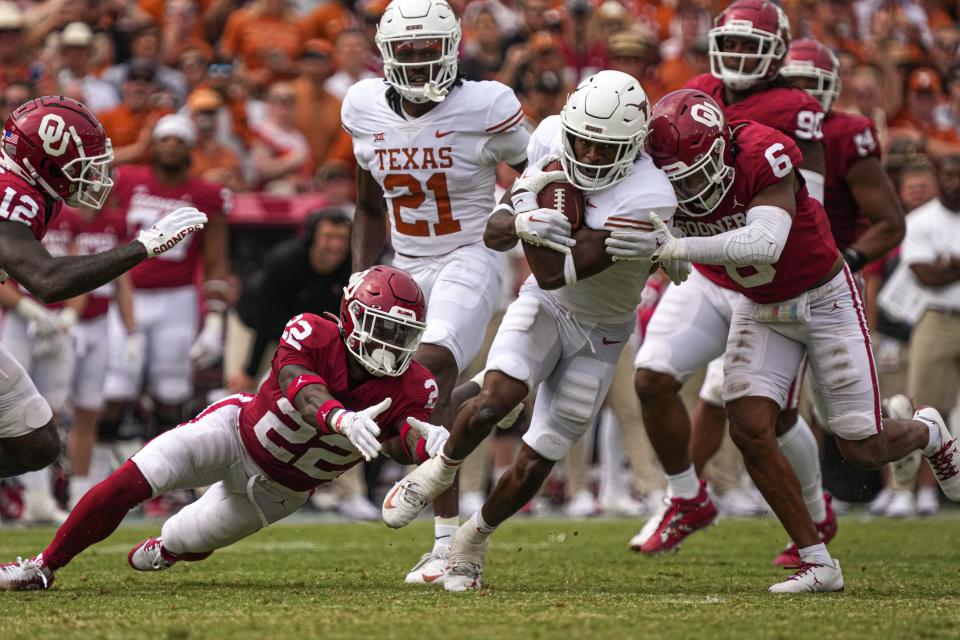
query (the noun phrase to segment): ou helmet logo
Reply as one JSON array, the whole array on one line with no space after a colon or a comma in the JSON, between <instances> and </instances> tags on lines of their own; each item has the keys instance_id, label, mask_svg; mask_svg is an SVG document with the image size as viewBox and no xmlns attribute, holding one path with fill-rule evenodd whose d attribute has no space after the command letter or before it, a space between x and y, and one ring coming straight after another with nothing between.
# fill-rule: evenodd
<instances>
[{"instance_id":1,"label":"ou helmet logo","mask_svg":"<svg viewBox=\"0 0 960 640\"><path fill-rule=\"evenodd\" d=\"M62 117L56 114L47 114L42 118L38 132L38 135L43 142L43 148L48 154L58 157L64 154L66 151L70 136L69 132L65 131L66 124Z\"/></svg>"},{"instance_id":2,"label":"ou helmet logo","mask_svg":"<svg viewBox=\"0 0 960 640\"><path fill-rule=\"evenodd\" d=\"M723 114L718 108L711 104L707 103L700 103L693 106L691 110L691 117L698 122L709 127L722 127L723 121Z\"/></svg>"}]
</instances>

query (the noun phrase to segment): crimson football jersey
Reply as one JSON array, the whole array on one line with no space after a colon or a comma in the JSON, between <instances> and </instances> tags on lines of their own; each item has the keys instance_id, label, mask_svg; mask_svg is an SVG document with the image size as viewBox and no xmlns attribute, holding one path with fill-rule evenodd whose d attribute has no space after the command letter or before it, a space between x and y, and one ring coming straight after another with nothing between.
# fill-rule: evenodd
<instances>
[{"instance_id":1,"label":"crimson football jersey","mask_svg":"<svg viewBox=\"0 0 960 640\"><path fill-rule=\"evenodd\" d=\"M140 230L150 228L161 218L179 208L192 206L207 214L211 218L229 213L230 191L226 188L191 177L182 184L175 186L161 185L156 179L150 166L122 165L116 169L114 190L116 206L126 212L127 229L132 237ZM133 283L136 288L166 288L193 285L202 263L203 232L189 235L171 249L153 259L144 261L131 271Z\"/></svg>"},{"instance_id":2,"label":"crimson football jersey","mask_svg":"<svg viewBox=\"0 0 960 640\"><path fill-rule=\"evenodd\" d=\"M802 293L824 278L837 259L838 254L823 207L808 194L804 185L796 193L796 211L788 238L779 260L772 265L749 266L695 265L706 277L719 286L740 292L755 302L763 304L784 301ZM734 158L734 182L728 193L714 211L704 216L692 217L678 209L673 223L688 237L716 235L746 225L746 209L756 195L796 170L802 156L793 140L772 128L753 122L732 122L731 126L736 154Z\"/></svg>"},{"instance_id":3,"label":"crimson football jersey","mask_svg":"<svg viewBox=\"0 0 960 640\"><path fill-rule=\"evenodd\" d=\"M362 457L345 435L335 433L327 434L298 424L278 408L277 401L284 397L285 390L279 387L279 372L287 365L301 365L324 379L329 393L349 410L360 411L376 404L388 397L392 399L391 406L376 419L381 431L378 439L382 442L400 434L407 417L427 420L438 397L437 385L432 375L425 367L414 361L400 377L376 377L352 388L348 375L347 359L352 357L345 347L337 324L313 314L300 314L289 321L273 359L270 373L253 400L243 405L240 416L240 434L242 442L257 465L273 479L287 487L299 491L309 490L340 475L360 461ZM423 461L423 443L421 438L417 456Z\"/></svg>"},{"instance_id":4,"label":"crimson football jersey","mask_svg":"<svg viewBox=\"0 0 960 640\"><path fill-rule=\"evenodd\" d=\"M795 140L802 141L823 141L822 127L824 116L822 106L819 101L800 89L785 87L772 87L760 92L752 94L740 102L728 105L725 100L724 87L721 80L709 74L701 74L688 81L683 88L702 91L714 99L723 110L728 122L747 120L751 120L777 130Z\"/></svg>"},{"instance_id":5,"label":"crimson football jersey","mask_svg":"<svg viewBox=\"0 0 960 640\"><path fill-rule=\"evenodd\" d=\"M122 211L106 207L89 219L75 212L66 206L63 214L71 213L75 219L74 226L75 233L74 242L76 255L89 255L106 252L129 240L126 228L126 222ZM111 281L90 292L85 309L81 316L82 320L91 320L106 314L110 301L114 298L116 289L115 281Z\"/></svg>"},{"instance_id":6,"label":"crimson football jersey","mask_svg":"<svg viewBox=\"0 0 960 640\"><path fill-rule=\"evenodd\" d=\"M853 244L871 224L857 204L847 184L846 177L851 167L859 160L871 156L881 158L879 139L873 120L860 115L833 110L825 118L823 128L826 162L825 201L824 205L829 219L836 244L842 250Z\"/></svg>"},{"instance_id":7,"label":"crimson football jersey","mask_svg":"<svg viewBox=\"0 0 960 640\"><path fill-rule=\"evenodd\" d=\"M47 197L36 187L31 185L14 173L0 166L0 218L24 224L29 226L34 236L38 241L43 239L49 226L59 215L64 202Z\"/></svg>"}]
</instances>

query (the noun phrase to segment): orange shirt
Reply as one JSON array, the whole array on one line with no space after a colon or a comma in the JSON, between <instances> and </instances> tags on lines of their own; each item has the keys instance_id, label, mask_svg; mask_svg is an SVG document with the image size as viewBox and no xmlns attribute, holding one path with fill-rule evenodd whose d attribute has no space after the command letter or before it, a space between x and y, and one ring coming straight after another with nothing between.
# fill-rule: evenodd
<instances>
[{"instance_id":1,"label":"orange shirt","mask_svg":"<svg viewBox=\"0 0 960 640\"><path fill-rule=\"evenodd\" d=\"M341 31L353 25L354 21L344 7L334 0L330 0L318 6L310 13L302 18L300 22L301 29L304 39L321 38L332 42L335 36Z\"/></svg>"},{"instance_id":2,"label":"orange shirt","mask_svg":"<svg viewBox=\"0 0 960 640\"><path fill-rule=\"evenodd\" d=\"M305 78L299 78L292 83L296 98L295 109L295 126L306 136L315 163L319 165L325 161L339 134L342 130L340 119L341 101Z\"/></svg>"},{"instance_id":3,"label":"orange shirt","mask_svg":"<svg viewBox=\"0 0 960 640\"><path fill-rule=\"evenodd\" d=\"M898 112L888 123L888 128L901 128L914 129L920 132L927 137L951 143L960 143L960 139L953 128L939 128L936 123L931 121L922 121L918 119L905 107Z\"/></svg>"},{"instance_id":4,"label":"orange shirt","mask_svg":"<svg viewBox=\"0 0 960 640\"><path fill-rule=\"evenodd\" d=\"M249 9L241 9L232 13L227 21L220 47L225 55L240 57L247 68L254 69L262 68L269 53L274 50L280 50L291 60L296 60L301 53L303 38L300 28L296 22L273 16L253 14Z\"/></svg>"},{"instance_id":5,"label":"orange shirt","mask_svg":"<svg viewBox=\"0 0 960 640\"><path fill-rule=\"evenodd\" d=\"M122 103L114 109L97 115L106 133L111 140L114 149L126 147L136 142L145 126L156 121L161 116L172 112L168 109L157 109L153 108L138 112L132 111L126 103Z\"/></svg>"},{"instance_id":6,"label":"orange shirt","mask_svg":"<svg viewBox=\"0 0 960 640\"><path fill-rule=\"evenodd\" d=\"M190 174L203 180L223 184L235 190L243 188L243 172L241 160L232 149L215 141L208 145L197 144L191 151L191 159ZM221 172L227 172L229 176L226 180Z\"/></svg>"}]
</instances>

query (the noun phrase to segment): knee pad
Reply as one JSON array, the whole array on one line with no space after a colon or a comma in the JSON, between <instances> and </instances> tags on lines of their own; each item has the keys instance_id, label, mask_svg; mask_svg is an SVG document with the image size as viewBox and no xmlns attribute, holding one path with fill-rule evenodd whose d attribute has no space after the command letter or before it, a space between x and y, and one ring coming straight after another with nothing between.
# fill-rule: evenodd
<instances>
[{"instance_id":1,"label":"knee pad","mask_svg":"<svg viewBox=\"0 0 960 640\"><path fill-rule=\"evenodd\" d=\"M34 395L26 400L22 406L22 417L24 424L32 430L38 429L44 426L51 421L53 417L53 413L51 408L47 401L40 395Z\"/></svg>"},{"instance_id":2,"label":"knee pad","mask_svg":"<svg viewBox=\"0 0 960 640\"><path fill-rule=\"evenodd\" d=\"M724 403L722 397L723 384L724 380L723 371L723 364L722 359L712 361L708 366L705 378L700 390L699 395L700 399L714 407L722 407Z\"/></svg>"},{"instance_id":3,"label":"knee pad","mask_svg":"<svg viewBox=\"0 0 960 640\"><path fill-rule=\"evenodd\" d=\"M521 357L514 354L504 353L496 357L488 363L484 373L491 371L500 371L506 375L526 383L528 391L532 388L533 380L533 372L527 362Z\"/></svg>"},{"instance_id":4,"label":"knee pad","mask_svg":"<svg viewBox=\"0 0 960 640\"><path fill-rule=\"evenodd\" d=\"M539 301L535 298L531 296L522 296L513 302L509 308L501 324L500 331L515 331L524 332L528 331L532 328L537 316L539 309Z\"/></svg>"},{"instance_id":5,"label":"knee pad","mask_svg":"<svg viewBox=\"0 0 960 640\"><path fill-rule=\"evenodd\" d=\"M554 412L557 418L566 421L579 425L589 422L594 415L596 406L599 402L600 380L596 377L583 372L567 370L561 379L554 402Z\"/></svg>"}]
</instances>

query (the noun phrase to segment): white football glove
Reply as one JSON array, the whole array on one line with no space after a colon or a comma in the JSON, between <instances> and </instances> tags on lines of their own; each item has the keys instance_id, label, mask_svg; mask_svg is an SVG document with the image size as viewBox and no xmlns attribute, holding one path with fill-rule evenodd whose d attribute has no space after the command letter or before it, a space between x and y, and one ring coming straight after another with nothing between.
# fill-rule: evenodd
<instances>
[{"instance_id":1,"label":"white football glove","mask_svg":"<svg viewBox=\"0 0 960 640\"><path fill-rule=\"evenodd\" d=\"M661 260L661 266L673 284L678 285L682 284L687 279L691 272L692 268L690 262L680 259L671 258L666 260Z\"/></svg>"},{"instance_id":2,"label":"white football glove","mask_svg":"<svg viewBox=\"0 0 960 640\"><path fill-rule=\"evenodd\" d=\"M677 239L672 235L663 221L655 214L651 212L650 220L654 227L654 231L615 230L605 239L606 253L612 256L613 261L655 260L659 258L663 261L673 257L671 253L673 246Z\"/></svg>"},{"instance_id":3,"label":"white football glove","mask_svg":"<svg viewBox=\"0 0 960 640\"><path fill-rule=\"evenodd\" d=\"M409 416L406 422L425 439L425 448L428 455L432 458L441 452L445 443L449 437L449 432L442 426L434 425Z\"/></svg>"},{"instance_id":4,"label":"white football glove","mask_svg":"<svg viewBox=\"0 0 960 640\"><path fill-rule=\"evenodd\" d=\"M150 229L141 230L136 239L145 246L148 258L154 258L171 249L191 233L202 229L207 221L207 216L194 207L182 207L158 220Z\"/></svg>"},{"instance_id":5,"label":"white football glove","mask_svg":"<svg viewBox=\"0 0 960 640\"><path fill-rule=\"evenodd\" d=\"M193 343L189 351L189 356L197 367L203 369L211 367L223 357L224 318L220 313L206 313L202 330Z\"/></svg>"},{"instance_id":6,"label":"white football glove","mask_svg":"<svg viewBox=\"0 0 960 640\"><path fill-rule=\"evenodd\" d=\"M571 237L571 224L564 215L553 209L540 208L530 211L516 214L514 219L516 234L523 241L534 245L546 247L565 254L570 254L570 248L576 245L576 240Z\"/></svg>"},{"instance_id":7,"label":"white football glove","mask_svg":"<svg viewBox=\"0 0 960 640\"><path fill-rule=\"evenodd\" d=\"M529 174L516 179L511 191L511 202L516 214L535 210L541 208L537 201L537 195L548 183L566 180L564 171L542 172L528 168Z\"/></svg>"},{"instance_id":8,"label":"white football glove","mask_svg":"<svg viewBox=\"0 0 960 640\"><path fill-rule=\"evenodd\" d=\"M123 352L124 366L127 372L138 377L142 370L145 362L145 357L146 343L145 336L137 331L134 331L127 334L124 339Z\"/></svg>"},{"instance_id":9,"label":"white football glove","mask_svg":"<svg viewBox=\"0 0 960 640\"><path fill-rule=\"evenodd\" d=\"M344 409L333 411L328 418L329 426L338 432L346 436L367 461L373 460L379 453L381 446L377 438L380 433L380 429L374 419L388 409L392 403L392 399L388 397L376 405L357 412Z\"/></svg>"}]
</instances>

